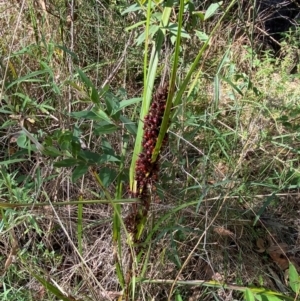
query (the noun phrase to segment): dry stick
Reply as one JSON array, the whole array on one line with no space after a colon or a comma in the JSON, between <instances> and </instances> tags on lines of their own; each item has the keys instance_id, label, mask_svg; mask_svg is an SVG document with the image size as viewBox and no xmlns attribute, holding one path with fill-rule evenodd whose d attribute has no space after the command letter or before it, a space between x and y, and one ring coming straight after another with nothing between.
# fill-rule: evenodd
<instances>
[{"instance_id":1,"label":"dry stick","mask_svg":"<svg viewBox=\"0 0 300 301\"><path fill-rule=\"evenodd\" d=\"M269 34L265 31L259 27L257 26L256 28L262 33L266 36L268 36L268 38L269 38L275 43L280 46L280 43L276 40Z\"/></svg>"}]
</instances>

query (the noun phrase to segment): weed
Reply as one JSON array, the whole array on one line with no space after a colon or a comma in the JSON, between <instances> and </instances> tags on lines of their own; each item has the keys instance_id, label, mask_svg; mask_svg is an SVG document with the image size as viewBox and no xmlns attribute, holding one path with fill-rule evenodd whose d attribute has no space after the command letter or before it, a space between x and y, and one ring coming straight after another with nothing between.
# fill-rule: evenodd
<instances>
[{"instance_id":1,"label":"weed","mask_svg":"<svg viewBox=\"0 0 300 301\"><path fill-rule=\"evenodd\" d=\"M217 3L190 1L141 1L128 3L124 1L78 3L59 1L51 3L24 1L12 6L4 3L0 19L2 31L1 42L0 170L0 244L2 269L0 295L3 300L199 300L222 300L237 299L256 300L296 300L299 295L299 209L299 120L297 64L298 32L297 26L285 34L278 57L271 51L260 51L258 45L262 41L258 36L263 30L257 21L261 18L248 4L229 0Z\"/></svg>"}]
</instances>

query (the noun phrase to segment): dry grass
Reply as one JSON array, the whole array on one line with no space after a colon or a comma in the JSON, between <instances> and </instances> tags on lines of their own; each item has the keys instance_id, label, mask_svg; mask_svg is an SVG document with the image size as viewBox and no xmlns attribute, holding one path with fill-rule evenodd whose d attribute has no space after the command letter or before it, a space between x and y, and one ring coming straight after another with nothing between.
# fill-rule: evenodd
<instances>
[{"instance_id":1,"label":"dry grass","mask_svg":"<svg viewBox=\"0 0 300 301\"><path fill-rule=\"evenodd\" d=\"M299 173L297 130L285 126L277 119L286 113L292 124L297 124L297 116L290 116L290 111L297 103L300 93L297 77L293 81L284 73L274 73L274 67L267 58L244 78L235 81L234 76L248 70L251 64L245 46L249 42L244 34L232 42L228 65L224 67L224 77L243 88L243 97L226 82L220 82L221 95L217 108L213 109L215 91L211 79L203 77L191 102L187 102L183 116L179 116L171 130L169 148L162 157L162 174L158 192L161 201L153 203L145 238L160 218L166 217L152 236L146 279L215 280L242 286L263 286L278 291L288 291L283 272L268 253L258 253L256 243L259 238L273 237L274 243L288 244L288 257L299 258L300 231L298 186L293 181ZM114 88L125 87L129 96L140 95L141 84L137 81L140 75L139 64L135 61L141 59L139 50L130 44L125 55L123 49L127 43L123 35L126 20L109 8L97 3L96 12L92 6L79 4L77 21L61 23L55 15L70 16L61 1L48 8L53 14L43 11L43 2L20 1L10 4L3 0L0 4L1 86L2 105L13 108L15 114L19 113L34 117L39 130L52 135L57 128L72 130L76 122L68 117L66 113L82 110L90 104L78 103L81 98L77 90L67 84L68 79L78 83L72 76L75 64L86 70L99 89L105 81ZM121 291L116 275L112 243L112 208L108 205L84 205L82 219L83 227L82 254L78 253L76 232L78 224L77 206L55 207L48 206L37 209L1 210L2 219L9 227L0 233L1 263L5 270L0 293L4 296L9 288L14 287L14 297L6 300L55 300L27 271L32 270L55 280L60 289L78 300L108 300L117 298ZM90 174L76 183L70 183L71 170L53 168L54 159L26 154L27 161L10 165L6 173L2 173L1 202L56 201L78 200L80 194L85 199L99 199L102 195ZM21 84L20 89L5 91L4 78L9 82L40 69L44 59L51 68L54 81L60 89L59 94L36 83ZM186 300L230 300L241 297L232 290L182 287L181 292ZM225 26L216 36L203 65L203 73L213 74L228 41L224 33L229 29ZM1 114L1 160L7 160L10 154L11 138L21 127L7 115ZM145 283L138 288L139 300L167 300L171 285ZM102 137L91 140L90 123L86 122L84 135L91 150L98 152ZM48 47L51 43L65 46L79 56L77 61L56 48L50 57ZM36 101L36 105L22 107L23 101L14 94L19 91ZM26 179L33 184L39 168L43 181L39 187L27 186ZM124 257L120 259L125 271L128 267L127 244L123 239ZM38 105L47 103L56 109L48 114L42 114ZM13 194L4 182L8 174L15 178ZM269 202L254 227L252 223L265 202ZM109 137L114 149L120 149L119 137ZM248 78L261 93L257 95L245 83ZM32 45L31 51L19 56L11 55ZM11 253L15 240L18 244L19 256ZM197 41L186 52L187 59L198 45ZM177 211L178 206L193 201L192 205ZM122 216L126 216L130 209L128 205L123 207ZM18 181L17 173L28 177ZM112 70L119 70L114 77L110 76ZM230 74L230 63L236 72ZM113 183L108 189L113 192L115 187ZM147 253L147 245L141 247Z\"/></svg>"}]
</instances>

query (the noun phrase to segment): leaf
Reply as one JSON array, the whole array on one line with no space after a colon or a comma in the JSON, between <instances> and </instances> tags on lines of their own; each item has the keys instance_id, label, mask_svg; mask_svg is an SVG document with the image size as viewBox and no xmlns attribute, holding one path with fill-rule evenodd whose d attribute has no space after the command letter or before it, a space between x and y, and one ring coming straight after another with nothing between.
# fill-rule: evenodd
<instances>
[{"instance_id":1,"label":"leaf","mask_svg":"<svg viewBox=\"0 0 300 301\"><path fill-rule=\"evenodd\" d=\"M203 12L199 11L195 11L191 14L195 15L200 18L201 21L204 21L205 15L204 16Z\"/></svg>"},{"instance_id":2,"label":"leaf","mask_svg":"<svg viewBox=\"0 0 300 301\"><path fill-rule=\"evenodd\" d=\"M116 111L118 107L118 100L113 93L109 92L107 92L106 94L105 92L104 98L106 105L106 111L109 116L113 115Z\"/></svg>"},{"instance_id":3,"label":"leaf","mask_svg":"<svg viewBox=\"0 0 300 301\"><path fill-rule=\"evenodd\" d=\"M2 109L0 107L0 113L5 114L13 114L13 112L8 110Z\"/></svg>"},{"instance_id":4,"label":"leaf","mask_svg":"<svg viewBox=\"0 0 300 301\"><path fill-rule=\"evenodd\" d=\"M177 291L175 294L175 301L183 301L182 297L181 296ZM248 300L247 299L247 301L248 301Z\"/></svg>"},{"instance_id":5,"label":"leaf","mask_svg":"<svg viewBox=\"0 0 300 301\"><path fill-rule=\"evenodd\" d=\"M140 10L141 10L141 6L140 5L136 3L137 4L134 4L130 6L121 13L121 15L124 15L128 13L133 12Z\"/></svg>"},{"instance_id":6,"label":"leaf","mask_svg":"<svg viewBox=\"0 0 300 301\"><path fill-rule=\"evenodd\" d=\"M106 105L105 113L113 119L119 122L120 114L121 113L119 108L120 106L120 101L113 93L109 92L107 93L105 93L104 98Z\"/></svg>"},{"instance_id":7,"label":"leaf","mask_svg":"<svg viewBox=\"0 0 300 301\"><path fill-rule=\"evenodd\" d=\"M208 39L209 38L208 35L201 31L196 30L195 32L197 37L201 40L200 41L206 42Z\"/></svg>"},{"instance_id":8,"label":"leaf","mask_svg":"<svg viewBox=\"0 0 300 301\"><path fill-rule=\"evenodd\" d=\"M122 288L123 290L125 286L125 282L122 269L121 268L120 264L117 260L116 265L116 271L119 283ZM122 300L122 297L118 299L118 300Z\"/></svg>"},{"instance_id":9,"label":"leaf","mask_svg":"<svg viewBox=\"0 0 300 301\"><path fill-rule=\"evenodd\" d=\"M146 21L144 20L139 22L138 22L130 26L125 28L125 31L128 32L133 29L138 27L146 23Z\"/></svg>"},{"instance_id":10,"label":"leaf","mask_svg":"<svg viewBox=\"0 0 300 301\"><path fill-rule=\"evenodd\" d=\"M54 46L62 50L66 53L70 55L71 57L77 61L78 61L78 57L77 57L76 53L73 52L69 50L69 49L62 45L56 45Z\"/></svg>"},{"instance_id":11,"label":"leaf","mask_svg":"<svg viewBox=\"0 0 300 301\"><path fill-rule=\"evenodd\" d=\"M22 77L21 77L14 81L5 88L8 89L15 85L15 84L19 84L23 82L40 82L44 80L38 79L33 79L33 77L34 77L48 73L49 73L48 70L40 70L28 74Z\"/></svg>"},{"instance_id":12,"label":"leaf","mask_svg":"<svg viewBox=\"0 0 300 301\"><path fill-rule=\"evenodd\" d=\"M276 195L275 192L273 193L269 196L266 199L262 206L259 210L256 216L254 221L253 226L255 226L257 222L260 218L261 214L262 215L266 208L271 202L272 201L275 199L276 199Z\"/></svg>"},{"instance_id":13,"label":"leaf","mask_svg":"<svg viewBox=\"0 0 300 301\"><path fill-rule=\"evenodd\" d=\"M17 145L21 148L26 148L27 146L27 139L25 134L23 132L17 139Z\"/></svg>"},{"instance_id":14,"label":"leaf","mask_svg":"<svg viewBox=\"0 0 300 301\"><path fill-rule=\"evenodd\" d=\"M217 10L220 6L223 3L221 2L217 3L212 3L207 10L204 17L204 20L207 20L208 19L215 14Z\"/></svg>"},{"instance_id":15,"label":"leaf","mask_svg":"<svg viewBox=\"0 0 300 301\"><path fill-rule=\"evenodd\" d=\"M99 120L104 120L110 123L113 123L109 117L103 110L99 109L97 110L99 111L95 111L95 114L98 116Z\"/></svg>"},{"instance_id":16,"label":"leaf","mask_svg":"<svg viewBox=\"0 0 300 301\"><path fill-rule=\"evenodd\" d=\"M99 173L99 176L105 188L108 188L113 182L116 179L117 175L117 171L111 168L105 167L103 169L102 167Z\"/></svg>"},{"instance_id":17,"label":"leaf","mask_svg":"<svg viewBox=\"0 0 300 301\"><path fill-rule=\"evenodd\" d=\"M78 158L79 158L84 161L88 164L100 164L102 163L101 156L100 154L92 152L93 151L85 150L81 150L79 154L78 153Z\"/></svg>"},{"instance_id":18,"label":"leaf","mask_svg":"<svg viewBox=\"0 0 300 301\"><path fill-rule=\"evenodd\" d=\"M135 136L137 133L137 128L136 123L129 119L124 116L121 115L120 118L121 122L122 122L129 133Z\"/></svg>"},{"instance_id":19,"label":"leaf","mask_svg":"<svg viewBox=\"0 0 300 301\"><path fill-rule=\"evenodd\" d=\"M54 166L57 167L74 167L77 163L78 165L78 160L73 158L68 158L70 159L65 159L54 163Z\"/></svg>"},{"instance_id":20,"label":"leaf","mask_svg":"<svg viewBox=\"0 0 300 301\"><path fill-rule=\"evenodd\" d=\"M128 106L130 106L130 105L138 103L142 101L142 98L140 97L138 98L133 98L121 101L119 105L118 111L119 110L121 110Z\"/></svg>"},{"instance_id":21,"label":"leaf","mask_svg":"<svg viewBox=\"0 0 300 301\"><path fill-rule=\"evenodd\" d=\"M45 147L43 154L44 153L46 155L54 157L57 157L62 155L62 152L60 151L56 148L52 146L49 146Z\"/></svg>"},{"instance_id":22,"label":"leaf","mask_svg":"<svg viewBox=\"0 0 300 301\"><path fill-rule=\"evenodd\" d=\"M78 179L81 177L88 171L89 167L87 164L78 165L74 170L72 174L72 181L73 183Z\"/></svg>"},{"instance_id":23,"label":"leaf","mask_svg":"<svg viewBox=\"0 0 300 301\"><path fill-rule=\"evenodd\" d=\"M151 25L149 30L149 34L152 38L154 35L160 28L158 25Z\"/></svg>"},{"instance_id":24,"label":"leaf","mask_svg":"<svg viewBox=\"0 0 300 301\"><path fill-rule=\"evenodd\" d=\"M236 91L242 96L244 96L243 92L240 90L238 86L233 83L230 79L220 76L220 78L226 82Z\"/></svg>"},{"instance_id":25,"label":"leaf","mask_svg":"<svg viewBox=\"0 0 300 301\"><path fill-rule=\"evenodd\" d=\"M96 135L109 134L113 133L118 130L118 127L112 124L108 124L107 122L103 122L94 127L94 132Z\"/></svg>"},{"instance_id":26,"label":"leaf","mask_svg":"<svg viewBox=\"0 0 300 301\"><path fill-rule=\"evenodd\" d=\"M109 123L112 123L108 115L103 111L99 109L98 112L92 111L84 111L74 112L70 114L73 117L78 119L83 118L88 120L101 121L105 120L106 121Z\"/></svg>"},{"instance_id":27,"label":"leaf","mask_svg":"<svg viewBox=\"0 0 300 301\"><path fill-rule=\"evenodd\" d=\"M5 165L21 162L26 161L26 159L12 159L10 160L2 161L1 160L0 165Z\"/></svg>"},{"instance_id":28,"label":"leaf","mask_svg":"<svg viewBox=\"0 0 300 301\"><path fill-rule=\"evenodd\" d=\"M259 301L281 301L285 300L275 295L266 293L261 293L259 294L255 294L255 299L257 299Z\"/></svg>"},{"instance_id":29,"label":"leaf","mask_svg":"<svg viewBox=\"0 0 300 301\"><path fill-rule=\"evenodd\" d=\"M74 112L70 114L73 117L78 119L82 118L90 120L94 120L95 121L99 120L97 115L92 111L81 111L77 112Z\"/></svg>"},{"instance_id":30,"label":"leaf","mask_svg":"<svg viewBox=\"0 0 300 301\"><path fill-rule=\"evenodd\" d=\"M178 25L173 23L169 23L171 24L168 26L169 31L174 35L177 36L178 32ZM181 29L181 37L186 38L191 38L189 34L182 28Z\"/></svg>"},{"instance_id":31,"label":"leaf","mask_svg":"<svg viewBox=\"0 0 300 301\"><path fill-rule=\"evenodd\" d=\"M95 86L93 84L91 80L87 77L83 71L77 68L76 69L81 79L85 85L88 90L90 90L90 95L89 95L92 102L99 105L100 104L98 91L97 90Z\"/></svg>"},{"instance_id":32,"label":"leaf","mask_svg":"<svg viewBox=\"0 0 300 301\"><path fill-rule=\"evenodd\" d=\"M299 275L294 265L290 262L289 265L289 282L290 286L295 293L298 294L300 293L300 280Z\"/></svg>"},{"instance_id":33,"label":"leaf","mask_svg":"<svg viewBox=\"0 0 300 301\"><path fill-rule=\"evenodd\" d=\"M32 275L34 277L44 286L46 290L51 292L53 294L58 298L64 301L75 301L75 299L74 298L70 298L64 295L57 287L53 285L49 282L43 278L32 272L30 272Z\"/></svg>"},{"instance_id":34,"label":"leaf","mask_svg":"<svg viewBox=\"0 0 300 301\"><path fill-rule=\"evenodd\" d=\"M246 301L255 301L255 299L254 295L251 290L247 288L245 291L245 297Z\"/></svg>"},{"instance_id":35,"label":"leaf","mask_svg":"<svg viewBox=\"0 0 300 301\"><path fill-rule=\"evenodd\" d=\"M99 163L114 162L120 162L120 158L117 157L111 154L104 154L100 156L102 157L101 158Z\"/></svg>"},{"instance_id":36,"label":"leaf","mask_svg":"<svg viewBox=\"0 0 300 301\"><path fill-rule=\"evenodd\" d=\"M136 42L137 46L141 45L145 39L145 32L143 32L136 40Z\"/></svg>"}]
</instances>

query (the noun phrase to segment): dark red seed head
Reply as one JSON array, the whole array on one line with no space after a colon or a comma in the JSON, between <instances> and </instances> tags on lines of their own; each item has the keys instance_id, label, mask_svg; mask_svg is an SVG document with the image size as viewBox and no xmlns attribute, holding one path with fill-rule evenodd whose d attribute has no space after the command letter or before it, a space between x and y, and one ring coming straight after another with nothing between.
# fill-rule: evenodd
<instances>
[{"instance_id":1,"label":"dark red seed head","mask_svg":"<svg viewBox=\"0 0 300 301\"><path fill-rule=\"evenodd\" d=\"M151 106L152 109L156 109L158 107L158 103L157 102L153 102Z\"/></svg>"}]
</instances>

